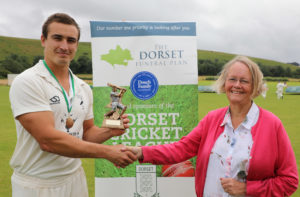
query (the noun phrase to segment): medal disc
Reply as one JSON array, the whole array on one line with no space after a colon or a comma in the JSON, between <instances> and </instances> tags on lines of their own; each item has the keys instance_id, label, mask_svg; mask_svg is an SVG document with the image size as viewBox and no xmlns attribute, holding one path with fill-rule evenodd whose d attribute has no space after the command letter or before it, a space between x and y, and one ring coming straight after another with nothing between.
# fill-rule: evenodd
<instances>
[{"instance_id":1,"label":"medal disc","mask_svg":"<svg viewBox=\"0 0 300 197\"><path fill-rule=\"evenodd\" d=\"M66 126L67 128L71 128L73 126L74 122L72 118L68 117L66 120Z\"/></svg>"}]
</instances>

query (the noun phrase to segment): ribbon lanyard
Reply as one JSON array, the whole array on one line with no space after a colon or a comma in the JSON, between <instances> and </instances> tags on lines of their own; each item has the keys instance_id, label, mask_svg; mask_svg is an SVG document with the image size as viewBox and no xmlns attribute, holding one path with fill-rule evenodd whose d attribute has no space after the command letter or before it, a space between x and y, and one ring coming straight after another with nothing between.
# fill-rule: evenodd
<instances>
[{"instance_id":1,"label":"ribbon lanyard","mask_svg":"<svg viewBox=\"0 0 300 197\"><path fill-rule=\"evenodd\" d=\"M68 112L69 114L72 108L72 105L70 105L68 100L67 95L64 89L61 84L60 84L58 80L54 74L48 66L46 62L45 61L44 59L43 62L45 66L49 72L58 83L63 93L64 98L67 105ZM73 89L72 93L73 91L73 98L75 95L74 82L72 74L71 74L69 70L69 73L71 77L72 89Z\"/></svg>"}]
</instances>

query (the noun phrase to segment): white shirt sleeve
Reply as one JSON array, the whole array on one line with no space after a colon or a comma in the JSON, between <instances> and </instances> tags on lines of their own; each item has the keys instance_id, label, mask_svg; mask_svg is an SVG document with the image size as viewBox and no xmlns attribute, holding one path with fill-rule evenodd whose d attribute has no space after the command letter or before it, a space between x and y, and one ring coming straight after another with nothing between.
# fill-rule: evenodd
<instances>
[{"instance_id":1,"label":"white shirt sleeve","mask_svg":"<svg viewBox=\"0 0 300 197\"><path fill-rule=\"evenodd\" d=\"M37 76L32 76L32 75L28 73L24 73L22 74L17 76L14 80L10 89L9 95L11 104L12 111L15 118L20 115L27 113L41 111L52 111L44 91L43 90L43 86L41 83L41 81L37 80Z\"/></svg>"}]
</instances>

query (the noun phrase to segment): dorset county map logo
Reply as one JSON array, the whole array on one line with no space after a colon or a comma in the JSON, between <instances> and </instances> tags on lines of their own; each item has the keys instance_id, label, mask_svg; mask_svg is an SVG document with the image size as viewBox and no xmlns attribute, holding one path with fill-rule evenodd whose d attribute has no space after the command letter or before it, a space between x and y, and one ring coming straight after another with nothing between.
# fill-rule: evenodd
<instances>
[{"instance_id":1,"label":"dorset county map logo","mask_svg":"<svg viewBox=\"0 0 300 197\"><path fill-rule=\"evenodd\" d=\"M129 50L127 49L122 49L118 44L115 49L110 49L108 54L105 54L101 55L101 60L105 61L112 65L112 67L115 67L115 65L123 66L127 66L128 65L128 61L133 60L133 59Z\"/></svg>"}]
</instances>

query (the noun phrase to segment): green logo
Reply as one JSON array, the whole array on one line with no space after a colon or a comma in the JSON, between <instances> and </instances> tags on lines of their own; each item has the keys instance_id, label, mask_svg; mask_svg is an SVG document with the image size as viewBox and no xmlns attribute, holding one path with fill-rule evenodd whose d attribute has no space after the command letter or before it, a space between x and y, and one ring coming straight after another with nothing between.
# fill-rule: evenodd
<instances>
[{"instance_id":1,"label":"green logo","mask_svg":"<svg viewBox=\"0 0 300 197\"><path fill-rule=\"evenodd\" d=\"M114 67L116 65L120 65L127 66L129 60L133 60L133 59L129 50L127 49L122 49L118 44L116 48L117 49L110 49L108 54L105 54L101 55L101 60L103 60L107 62L113 66Z\"/></svg>"}]
</instances>

